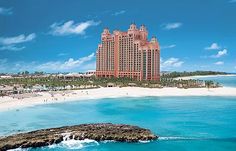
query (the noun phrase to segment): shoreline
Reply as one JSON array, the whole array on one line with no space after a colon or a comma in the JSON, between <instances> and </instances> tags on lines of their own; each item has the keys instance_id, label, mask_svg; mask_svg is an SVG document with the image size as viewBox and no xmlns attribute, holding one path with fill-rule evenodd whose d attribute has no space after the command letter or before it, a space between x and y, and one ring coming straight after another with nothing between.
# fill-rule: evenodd
<instances>
[{"instance_id":1,"label":"shoreline","mask_svg":"<svg viewBox=\"0 0 236 151\"><path fill-rule=\"evenodd\" d=\"M202 75L192 76L180 77L174 78L177 80L181 79L184 80L194 79L201 78L209 78L214 77L212 78L217 77L232 77L236 76L236 74L227 74L225 75L219 74L217 75Z\"/></svg>"},{"instance_id":2,"label":"shoreline","mask_svg":"<svg viewBox=\"0 0 236 151\"><path fill-rule=\"evenodd\" d=\"M0 97L0 112L5 111L27 107L31 107L37 105L50 104L68 102L75 101L90 100L108 98L134 97L143 97L154 96L158 97L191 96L223 96L236 97L236 88L230 87L210 88L209 90L206 88L191 88L187 89L173 88L152 88L130 87L122 87L124 88L115 87L109 88L105 87L103 88L90 89L80 90L70 90L62 92L63 91L53 92L41 92L35 93L33 97L28 96L20 99L7 96ZM21 94L24 95L26 94Z\"/></svg>"}]
</instances>

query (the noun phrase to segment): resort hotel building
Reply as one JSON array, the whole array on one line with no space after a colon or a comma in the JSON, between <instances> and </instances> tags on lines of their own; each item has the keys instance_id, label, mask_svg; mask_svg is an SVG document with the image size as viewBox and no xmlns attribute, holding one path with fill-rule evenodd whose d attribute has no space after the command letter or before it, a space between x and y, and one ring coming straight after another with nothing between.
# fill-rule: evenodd
<instances>
[{"instance_id":1,"label":"resort hotel building","mask_svg":"<svg viewBox=\"0 0 236 151\"><path fill-rule=\"evenodd\" d=\"M143 25L138 29L135 24L131 24L128 30L124 32L122 31L116 30L111 33L108 28L105 28L101 35L101 42L98 46L96 54L96 77L128 77L139 80L160 80L160 47L156 37L152 37L150 42L148 39L148 32L145 26Z\"/></svg>"}]
</instances>

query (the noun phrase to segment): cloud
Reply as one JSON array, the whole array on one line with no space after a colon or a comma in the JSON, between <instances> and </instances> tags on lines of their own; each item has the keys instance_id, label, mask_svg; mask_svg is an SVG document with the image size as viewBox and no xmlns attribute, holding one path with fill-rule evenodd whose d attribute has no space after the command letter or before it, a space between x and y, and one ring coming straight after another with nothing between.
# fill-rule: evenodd
<instances>
[{"instance_id":1,"label":"cloud","mask_svg":"<svg viewBox=\"0 0 236 151\"><path fill-rule=\"evenodd\" d=\"M165 61L163 61L162 57L161 60L161 67L164 68L170 68L177 67L181 67L184 62L182 61L178 58L171 57L173 58L170 58Z\"/></svg>"},{"instance_id":2,"label":"cloud","mask_svg":"<svg viewBox=\"0 0 236 151\"><path fill-rule=\"evenodd\" d=\"M0 7L0 15L9 15L13 14L12 9L13 8L6 8Z\"/></svg>"},{"instance_id":3,"label":"cloud","mask_svg":"<svg viewBox=\"0 0 236 151\"><path fill-rule=\"evenodd\" d=\"M173 44L171 45L161 46L161 49L168 49L176 47L177 46Z\"/></svg>"},{"instance_id":4,"label":"cloud","mask_svg":"<svg viewBox=\"0 0 236 151\"><path fill-rule=\"evenodd\" d=\"M227 2L232 3L236 3L236 0L230 0Z\"/></svg>"},{"instance_id":5,"label":"cloud","mask_svg":"<svg viewBox=\"0 0 236 151\"><path fill-rule=\"evenodd\" d=\"M116 12L111 15L116 16L126 13L126 11L125 10L121 10L121 11Z\"/></svg>"},{"instance_id":6,"label":"cloud","mask_svg":"<svg viewBox=\"0 0 236 151\"><path fill-rule=\"evenodd\" d=\"M18 35L20 36L10 37L0 37L0 44L3 45L12 45L26 42L31 41L34 39L35 39L36 35L35 33L31 33L33 34L29 34L28 36L23 35L25 34Z\"/></svg>"},{"instance_id":7,"label":"cloud","mask_svg":"<svg viewBox=\"0 0 236 151\"><path fill-rule=\"evenodd\" d=\"M64 62L58 61L53 61L41 64L36 67L36 69L43 71L66 71L80 67L85 63L92 60L95 56L95 54L93 53L88 56L80 58L76 60L72 58L71 58Z\"/></svg>"},{"instance_id":8,"label":"cloud","mask_svg":"<svg viewBox=\"0 0 236 151\"><path fill-rule=\"evenodd\" d=\"M217 50L221 48L217 43L212 43L211 46L207 47L204 48L207 50Z\"/></svg>"},{"instance_id":9,"label":"cloud","mask_svg":"<svg viewBox=\"0 0 236 151\"><path fill-rule=\"evenodd\" d=\"M96 70L96 61L93 61L93 62L85 64L86 65L81 66L81 70L86 71L92 71Z\"/></svg>"},{"instance_id":10,"label":"cloud","mask_svg":"<svg viewBox=\"0 0 236 151\"><path fill-rule=\"evenodd\" d=\"M8 45L0 47L0 50L5 50L18 51L22 50L26 47L22 46L23 47L17 47L13 45Z\"/></svg>"},{"instance_id":11,"label":"cloud","mask_svg":"<svg viewBox=\"0 0 236 151\"><path fill-rule=\"evenodd\" d=\"M213 58L219 58L223 56L227 55L227 49L223 49L222 51L217 51L219 52L215 55L210 56Z\"/></svg>"},{"instance_id":12,"label":"cloud","mask_svg":"<svg viewBox=\"0 0 236 151\"><path fill-rule=\"evenodd\" d=\"M181 27L183 24L179 22L174 22L176 23L170 23L164 24L162 25L163 29L168 30L176 29Z\"/></svg>"},{"instance_id":13,"label":"cloud","mask_svg":"<svg viewBox=\"0 0 236 151\"><path fill-rule=\"evenodd\" d=\"M96 68L95 67L96 62L94 58L95 58L95 54L94 53L90 54L90 55L76 59L72 58L67 59L69 60L63 61L52 61L40 63L35 61L29 62L19 61L15 62L9 61L6 59L0 59L0 73L3 72L5 73L6 72L16 73L22 71L27 71L25 70L32 72L36 71L53 72L77 72L86 71L92 69L92 70Z\"/></svg>"},{"instance_id":14,"label":"cloud","mask_svg":"<svg viewBox=\"0 0 236 151\"><path fill-rule=\"evenodd\" d=\"M67 56L69 54L67 53L61 53L57 54L57 56Z\"/></svg>"},{"instance_id":15,"label":"cloud","mask_svg":"<svg viewBox=\"0 0 236 151\"><path fill-rule=\"evenodd\" d=\"M25 49L25 46L20 46L22 47L15 46L18 44L19 44L31 41L36 38L36 34L34 33L29 34L28 36L23 34L17 36L11 37L0 37L0 50L6 50L15 51L19 51Z\"/></svg>"},{"instance_id":16,"label":"cloud","mask_svg":"<svg viewBox=\"0 0 236 151\"><path fill-rule=\"evenodd\" d=\"M100 24L102 22L96 22L92 20L86 21L87 22L76 23L72 20L68 21L64 23L55 23L50 26L51 29L50 33L53 35L58 36L62 36L74 34L77 35L81 35L85 34L85 30L89 27L92 26L96 26Z\"/></svg>"},{"instance_id":17,"label":"cloud","mask_svg":"<svg viewBox=\"0 0 236 151\"><path fill-rule=\"evenodd\" d=\"M223 65L225 63L223 61L219 61L217 62L213 63L216 65Z\"/></svg>"}]
</instances>

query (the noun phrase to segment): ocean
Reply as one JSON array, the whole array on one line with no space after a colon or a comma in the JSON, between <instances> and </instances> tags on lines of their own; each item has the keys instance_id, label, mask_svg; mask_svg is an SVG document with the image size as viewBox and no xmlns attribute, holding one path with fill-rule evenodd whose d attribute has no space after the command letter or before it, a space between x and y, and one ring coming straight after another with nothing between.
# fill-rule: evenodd
<instances>
[{"instance_id":1,"label":"ocean","mask_svg":"<svg viewBox=\"0 0 236 151\"><path fill-rule=\"evenodd\" d=\"M154 97L128 98L104 99L87 101L69 102L61 104L53 104L41 105L4 112L0 112L0 136L46 128L86 123L107 122L136 125L141 127L150 129L154 133L160 137L156 141L133 143L122 143L110 141L102 142L98 142L91 140L78 141L72 140L63 142L59 144L35 149L26 149L32 151L71 151L75 150L84 151L141 151L152 150L164 151L168 150L179 151L225 151L236 150L236 97L214 97L207 96L203 97ZM227 77L224 81L228 81ZM236 84L234 82L228 82Z\"/></svg>"}]
</instances>

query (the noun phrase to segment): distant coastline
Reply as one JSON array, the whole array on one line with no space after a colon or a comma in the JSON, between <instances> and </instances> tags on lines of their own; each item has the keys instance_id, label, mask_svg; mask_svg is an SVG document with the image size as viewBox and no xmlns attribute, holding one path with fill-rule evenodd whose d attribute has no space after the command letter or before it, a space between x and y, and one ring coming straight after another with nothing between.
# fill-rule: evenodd
<instances>
[{"instance_id":1,"label":"distant coastline","mask_svg":"<svg viewBox=\"0 0 236 151\"><path fill-rule=\"evenodd\" d=\"M0 98L0 111L4 111L16 109L16 110L24 107L28 107L38 105L57 103L61 103L65 102L74 101L88 100L108 98L131 97L139 97L156 96L160 97L165 96L231 96L236 97L236 88L227 87L213 88L208 89L206 88L191 88L187 89L181 88L183 89L177 88L152 88L130 87L125 87L121 88L117 87L113 87L111 88L100 88L81 90L73 90L53 92L38 92L33 95L35 96L27 96L27 94L21 94L22 98L18 99L17 97L13 98L8 96L4 96ZM22 95L26 95L25 97Z\"/></svg>"},{"instance_id":2,"label":"distant coastline","mask_svg":"<svg viewBox=\"0 0 236 151\"><path fill-rule=\"evenodd\" d=\"M216 75L203 75L189 76L175 78L176 80L181 79L186 80L193 79L204 78L219 77L229 77L236 76L236 74L218 74Z\"/></svg>"}]
</instances>

